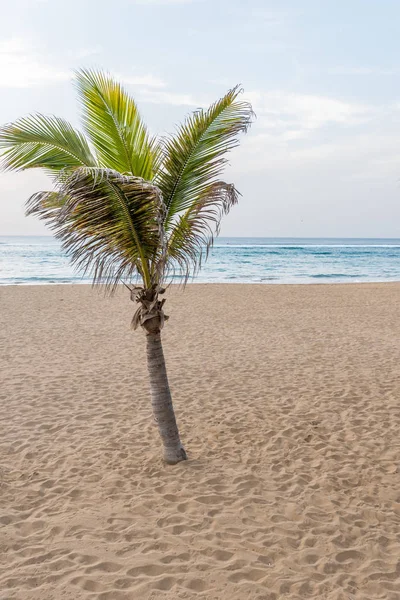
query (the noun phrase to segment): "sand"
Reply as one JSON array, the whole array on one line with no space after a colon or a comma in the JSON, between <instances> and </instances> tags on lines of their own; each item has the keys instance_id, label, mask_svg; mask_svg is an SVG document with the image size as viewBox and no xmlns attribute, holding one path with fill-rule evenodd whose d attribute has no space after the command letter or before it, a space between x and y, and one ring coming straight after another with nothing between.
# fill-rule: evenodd
<instances>
[{"instance_id":1,"label":"sand","mask_svg":"<svg viewBox=\"0 0 400 600\"><path fill-rule=\"evenodd\" d=\"M190 460L174 467L162 465L158 433L152 420L147 383L144 333L129 330L133 307L125 290L108 300L87 286L0 287L1 350L0 427L0 600L94 599L109 600L135 599L279 600L298 599L400 599L400 283L324 286L191 285L184 293L172 289L166 307L171 318L164 330L164 346L179 426Z\"/></svg>"}]
</instances>

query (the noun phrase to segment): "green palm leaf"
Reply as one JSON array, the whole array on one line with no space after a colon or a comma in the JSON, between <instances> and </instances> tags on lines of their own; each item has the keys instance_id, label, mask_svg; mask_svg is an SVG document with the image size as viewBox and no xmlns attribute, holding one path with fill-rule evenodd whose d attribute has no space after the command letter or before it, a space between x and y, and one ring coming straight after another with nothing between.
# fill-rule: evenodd
<instances>
[{"instance_id":1,"label":"green palm leaf","mask_svg":"<svg viewBox=\"0 0 400 600\"><path fill-rule=\"evenodd\" d=\"M99 162L102 167L113 169L124 174L129 174L151 180L153 176L153 170L156 166L157 158L156 146L149 136L147 130L142 121L136 105L132 98L128 95L120 84L106 74L89 70L82 70L77 73L77 86L82 108L82 116L85 129L98 154Z\"/></svg>"},{"instance_id":2,"label":"green palm leaf","mask_svg":"<svg viewBox=\"0 0 400 600\"><path fill-rule=\"evenodd\" d=\"M241 90L236 86L207 110L199 110L188 117L175 136L166 138L164 142L164 153L163 168L156 174L155 181L162 191L166 208L165 227L167 231L172 228L178 214L193 207L204 198L210 185L217 181L227 161L226 154L238 145L238 133L247 131L253 114L250 103L237 101L238 96Z\"/></svg>"},{"instance_id":3,"label":"green palm leaf","mask_svg":"<svg viewBox=\"0 0 400 600\"><path fill-rule=\"evenodd\" d=\"M168 241L167 252L168 261L167 265L170 270L175 271L177 267L186 282L190 274L195 275L201 266L203 257L207 258L209 250L213 243L215 235L219 233L220 222L223 215L228 213L231 207L237 203L239 194L233 185L220 181L211 184L203 190L202 195L184 213L179 216L177 221L174 225Z\"/></svg>"},{"instance_id":4,"label":"green palm leaf","mask_svg":"<svg viewBox=\"0 0 400 600\"><path fill-rule=\"evenodd\" d=\"M97 163L91 152L85 137L77 131L65 120L54 116L45 116L39 114L27 116L0 128L0 149L3 149L2 156L3 168L10 170L23 170L31 168L43 168L52 173L58 173L62 170L85 166L93 166Z\"/></svg>"},{"instance_id":5,"label":"green palm leaf","mask_svg":"<svg viewBox=\"0 0 400 600\"><path fill-rule=\"evenodd\" d=\"M159 231L158 218L161 201L159 190L152 184L140 178L125 176L111 170L80 168L67 178L63 177L58 181L58 192L42 192L31 197L28 203L28 212L45 219L62 243L64 251L70 256L73 264L86 273L91 274L94 283L104 283L112 288L123 278L131 279L135 273L140 275L147 286L151 285L149 270L149 260L156 253L159 242Z\"/></svg>"},{"instance_id":6,"label":"green palm leaf","mask_svg":"<svg viewBox=\"0 0 400 600\"><path fill-rule=\"evenodd\" d=\"M51 224L55 222L59 218L60 209L64 206L66 199L60 192L52 190L53 191L39 191L32 195L26 202L26 215L28 216L33 215Z\"/></svg>"}]
</instances>

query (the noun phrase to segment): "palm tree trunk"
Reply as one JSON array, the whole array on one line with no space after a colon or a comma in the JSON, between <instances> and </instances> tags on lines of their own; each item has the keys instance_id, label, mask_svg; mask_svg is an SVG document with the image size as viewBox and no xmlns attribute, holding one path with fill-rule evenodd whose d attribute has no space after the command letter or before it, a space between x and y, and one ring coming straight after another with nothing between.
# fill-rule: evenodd
<instances>
[{"instance_id":1,"label":"palm tree trunk","mask_svg":"<svg viewBox=\"0 0 400 600\"><path fill-rule=\"evenodd\" d=\"M164 448L164 459L169 464L174 464L187 459L186 453L181 443L175 417L165 363L161 340L161 335L158 331L157 333L147 333L146 337L147 341L147 357L153 413L157 424Z\"/></svg>"}]
</instances>

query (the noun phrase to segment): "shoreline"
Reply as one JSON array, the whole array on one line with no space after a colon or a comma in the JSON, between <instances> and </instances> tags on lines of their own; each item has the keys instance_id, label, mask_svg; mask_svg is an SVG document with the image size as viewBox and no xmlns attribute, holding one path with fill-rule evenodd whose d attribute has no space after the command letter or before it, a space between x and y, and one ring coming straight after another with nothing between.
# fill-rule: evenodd
<instances>
[{"instance_id":1,"label":"shoreline","mask_svg":"<svg viewBox=\"0 0 400 600\"><path fill-rule=\"evenodd\" d=\"M292 283L267 281L263 282L238 282L234 281L230 282L208 282L204 281L194 282L188 282L187 284L171 283L164 284L168 288L172 287L203 286L215 285L222 286L233 286L237 285L244 286L289 286L298 287L311 286L341 286L378 285L392 285L400 284L400 280L391 280L383 281L369 280L367 281L357 281L305 282ZM102 287L102 284L97 284L93 286L90 282L72 282L46 282L40 283L36 282L6 283L0 283L0 289L3 287L19 287L24 286L35 287L50 286L48 287L63 286L86 286L92 288ZM120 283L117 288L123 288L124 284Z\"/></svg>"}]
</instances>

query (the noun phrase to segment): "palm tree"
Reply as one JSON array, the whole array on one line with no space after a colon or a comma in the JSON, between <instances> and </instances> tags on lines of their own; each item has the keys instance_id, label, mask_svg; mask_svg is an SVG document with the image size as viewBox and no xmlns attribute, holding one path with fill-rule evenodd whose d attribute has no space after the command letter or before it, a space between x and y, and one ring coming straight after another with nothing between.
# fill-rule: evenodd
<instances>
[{"instance_id":1,"label":"palm tree","mask_svg":"<svg viewBox=\"0 0 400 600\"><path fill-rule=\"evenodd\" d=\"M132 300L139 304L131 323L135 329L139 324L146 332L148 367L153 411L164 447L164 457L167 463L174 464L187 458L180 438L172 404L160 335L164 322L165 284L175 272L185 281L199 269L218 231L220 220L238 200L238 193L234 186L219 179L226 160L225 155L238 144L238 133L248 130L253 114L250 104L238 99L240 89L236 86L207 110L198 110L189 116L173 135L158 139L150 136L140 117L136 104L119 83L105 73L81 69L76 79L86 137L61 118L37 114L22 118L0 129L0 146L3 150L3 167L8 170L44 169L53 179L53 190L37 192L27 200L27 214L35 214L48 223L75 266L91 276L94 284L103 284L111 293L121 281L129 288Z\"/></svg>"}]
</instances>

